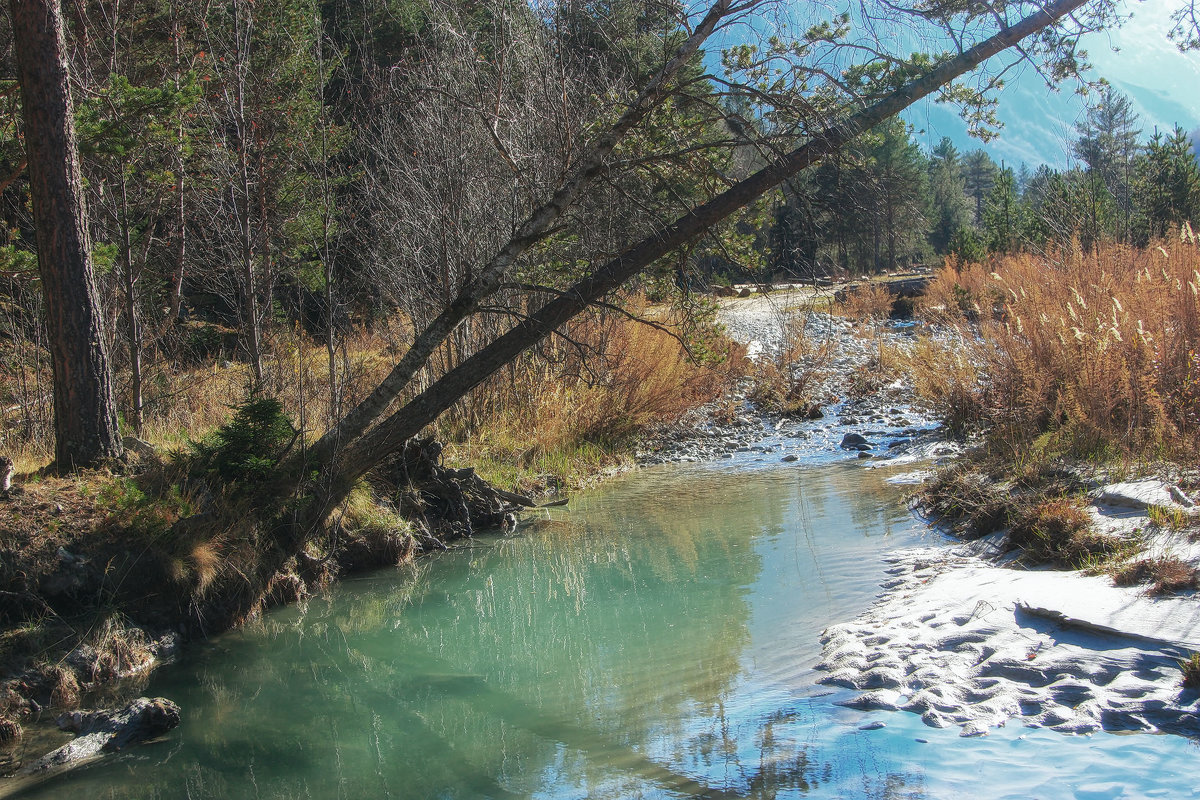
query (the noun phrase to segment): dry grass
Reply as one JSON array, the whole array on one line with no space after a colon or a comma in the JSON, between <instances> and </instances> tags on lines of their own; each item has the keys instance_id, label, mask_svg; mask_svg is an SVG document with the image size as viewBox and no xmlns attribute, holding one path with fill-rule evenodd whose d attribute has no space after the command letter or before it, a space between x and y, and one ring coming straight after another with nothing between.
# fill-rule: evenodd
<instances>
[{"instance_id":1,"label":"dry grass","mask_svg":"<svg viewBox=\"0 0 1200 800\"><path fill-rule=\"evenodd\" d=\"M1184 688L1191 689L1200 689L1200 653L1192 653L1189 657L1178 662L1181 672L1181 684Z\"/></svg>"},{"instance_id":2,"label":"dry grass","mask_svg":"<svg viewBox=\"0 0 1200 800\"><path fill-rule=\"evenodd\" d=\"M922 512L936 520L954 535L966 539L978 538L1003 529L1009 524L1013 511L1013 501L1008 490L1001 486L988 475L972 468L963 461L953 466L940 470L918 493L915 499Z\"/></svg>"},{"instance_id":3,"label":"dry grass","mask_svg":"<svg viewBox=\"0 0 1200 800\"><path fill-rule=\"evenodd\" d=\"M1097 533L1092 529L1090 517L1079 501L1068 498L1054 498L1033 503L1014 514L1009 531L1009 543L1022 549L1022 559L1032 563L1049 563L1070 568L1091 567L1123 551L1124 543L1117 539Z\"/></svg>"},{"instance_id":4,"label":"dry grass","mask_svg":"<svg viewBox=\"0 0 1200 800\"><path fill-rule=\"evenodd\" d=\"M596 314L573 321L559 338L549 340L494 377L444 415L435 433L455 445L450 452L456 459L518 463L518 472L538 471L577 475L601 468L615 458L613 451L647 427L674 421L691 408L715 398L745 371L743 355L708 322L635 305L633 310L656 319L661 328L647 326L615 314ZM195 367L173 367L161 359L153 364L146 394L148 400L141 438L162 449L177 450L209 434L228 419L233 406L248 396L252 378L247 364L214 358ZM333 418L327 350L297 328L278 327L272 330L265 367L268 394L280 400L285 413L310 439L320 435ZM340 342L335 358L340 409L346 409L367 394L387 373L411 341L411 321L399 316L354 331ZM25 437L14 426L0 443L3 452L16 460L20 479L26 479L52 460L52 438L47 422ZM427 386L497 333L485 320L460 329L418 380ZM192 552L183 556L183 571L198 576L200 585L210 582L215 559L210 546L198 542ZM688 340L696 359L688 358L679 341ZM21 379L33 385L31 374Z\"/></svg>"},{"instance_id":5,"label":"dry grass","mask_svg":"<svg viewBox=\"0 0 1200 800\"><path fill-rule=\"evenodd\" d=\"M1043 256L1024 254L1004 257L987 266L948 264L934 281L921 307L926 318L959 328L958 340L946 345L929 344L918 382L926 396L940 403L950 420L978 417L991 425L997 439L1015 450L1028 446L1038 434L1052 429L1066 434L1058 440L1064 451L1076 456L1123 454L1128 456L1188 458L1200 453L1200 247L1186 238L1163 242L1142 251L1114 245L1086 255L1076 250Z\"/></svg>"},{"instance_id":6,"label":"dry grass","mask_svg":"<svg viewBox=\"0 0 1200 800\"><path fill-rule=\"evenodd\" d=\"M1198 588L1198 571L1190 564L1174 556L1161 556L1154 558L1144 558L1122 566L1114 571L1112 575L1115 586L1123 586L1150 585L1146 593L1153 596L1173 594Z\"/></svg>"},{"instance_id":7,"label":"dry grass","mask_svg":"<svg viewBox=\"0 0 1200 800\"><path fill-rule=\"evenodd\" d=\"M840 315L859 322L879 322L889 317L896 299L886 286L875 283L866 283L854 287L847 292L838 309Z\"/></svg>"},{"instance_id":8,"label":"dry grass","mask_svg":"<svg viewBox=\"0 0 1200 800\"><path fill-rule=\"evenodd\" d=\"M619 316L579 320L566 331L566 338L549 342L541 349L541 360L527 359L496 376L476 392L469 403L439 421L439 435L453 444L448 453L455 460L478 465L483 476L512 486L535 475L549 474L575 480L616 461L626 445L652 426L673 423L694 407L721 397L746 369L742 350L719 338L700 340L701 357L691 358L670 330L681 336L687 332L677 327L652 327Z\"/></svg>"},{"instance_id":9,"label":"dry grass","mask_svg":"<svg viewBox=\"0 0 1200 800\"><path fill-rule=\"evenodd\" d=\"M808 306L780 312L779 324L782 336L778 347L764 353L753 365L750 372L752 383L748 397L757 407L769 412L811 418L820 417L820 405L826 398L816 396L815 389L824 375L833 354L828 342L812 342L805 332L805 320L811 311Z\"/></svg>"},{"instance_id":10,"label":"dry grass","mask_svg":"<svg viewBox=\"0 0 1200 800\"><path fill-rule=\"evenodd\" d=\"M979 362L971 348L964 347L957 339L937 340L926 336L918 339L904 366L912 378L915 395L937 410L952 435L962 438L985 418L986 381ZM983 343L976 343L975 348L981 347Z\"/></svg>"}]
</instances>

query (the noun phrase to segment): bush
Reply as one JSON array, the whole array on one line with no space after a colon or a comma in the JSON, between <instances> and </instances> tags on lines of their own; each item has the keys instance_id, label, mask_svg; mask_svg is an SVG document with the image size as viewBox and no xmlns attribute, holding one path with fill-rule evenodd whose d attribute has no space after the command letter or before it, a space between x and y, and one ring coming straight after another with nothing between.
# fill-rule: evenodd
<instances>
[{"instance_id":1,"label":"bush","mask_svg":"<svg viewBox=\"0 0 1200 800\"><path fill-rule=\"evenodd\" d=\"M1009 531L1009 543L1023 549L1023 558L1034 563L1052 563L1073 568L1080 568L1121 552L1121 541L1092 531L1090 515L1075 501L1067 498L1058 498L1034 503L1016 514Z\"/></svg>"},{"instance_id":2,"label":"bush","mask_svg":"<svg viewBox=\"0 0 1200 800\"><path fill-rule=\"evenodd\" d=\"M1156 595L1172 594L1198 588L1197 570L1189 564L1174 556L1162 556L1157 558L1142 559L1122 567L1113 574L1113 583L1118 586L1130 586L1151 584L1147 594Z\"/></svg>"},{"instance_id":3,"label":"bush","mask_svg":"<svg viewBox=\"0 0 1200 800\"><path fill-rule=\"evenodd\" d=\"M885 319L891 314L895 298L886 286L872 283L855 286L846 294L842 304L842 314L850 319L862 322L877 322Z\"/></svg>"}]
</instances>

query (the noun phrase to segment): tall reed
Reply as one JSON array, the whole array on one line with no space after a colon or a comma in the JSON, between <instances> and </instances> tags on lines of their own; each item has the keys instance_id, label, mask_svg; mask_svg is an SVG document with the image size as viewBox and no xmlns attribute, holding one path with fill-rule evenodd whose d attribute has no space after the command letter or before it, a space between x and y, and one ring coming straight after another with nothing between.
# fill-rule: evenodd
<instances>
[{"instance_id":1,"label":"tall reed","mask_svg":"<svg viewBox=\"0 0 1200 800\"><path fill-rule=\"evenodd\" d=\"M994 440L1021 449L1042 433L1054 432L1074 455L1107 454L1141 457L1188 457L1200 453L1200 251L1189 227L1176 236L1141 250L1113 244L1084 253L1077 247L1046 255L1018 254L997 259L986 265L948 263L935 279L920 307L928 320L954 328L955 336L926 346L925 359L913 362L919 389L945 411L990 425ZM952 360L961 368L945 369Z\"/></svg>"}]
</instances>

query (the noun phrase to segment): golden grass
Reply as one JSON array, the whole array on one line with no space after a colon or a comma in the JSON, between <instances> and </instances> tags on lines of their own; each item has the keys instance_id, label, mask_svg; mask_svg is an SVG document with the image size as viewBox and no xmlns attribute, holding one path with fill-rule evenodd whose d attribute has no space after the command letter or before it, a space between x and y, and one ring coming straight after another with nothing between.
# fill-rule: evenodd
<instances>
[{"instance_id":1,"label":"golden grass","mask_svg":"<svg viewBox=\"0 0 1200 800\"><path fill-rule=\"evenodd\" d=\"M617 316L579 320L566 330L566 338L547 342L538 360L527 359L498 375L477 390L468 409L460 407L439 421L439 435L453 444L448 453L453 460L477 464L485 477L514 486L537 475L555 475L575 481L620 460L623 449L649 427L675 422L691 409L721 396L745 370L741 350L720 339L700 340L705 360L691 359L671 330L681 336L685 331L666 322L658 328Z\"/></svg>"},{"instance_id":2,"label":"golden grass","mask_svg":"<svg viewBox=\"0 0 1200 800\"><path fill-rule=\"evenodd\" d=\"M887 318L891 312L895 298L885 285L874 283L867 283L855 287L849 291L840 305L841 315L862 322L877 322Z\"/></svg>"},{"instance_id":3,"label":"golden grass","mask_svg":"<svg viewBox=\"0 0 1200 800\"><path fill-rule=\"evenodd\" d=\"M959 328L954 341L928 344L913 366L920 392L954 418L979 417L1015 449L1027 446L1037 434L1050 430L1066 432L1060 443L1075 455L1122 454L1127 456L1188 458L1200 452L1200 248L1187 236L1139 250L1113 244L1086 255L1077 249L1045 256L1026 254L1006 256L986 266L948 263L935 279L921 306L926 318Z\"/></svg>"},{"instance_id":4,"label":"golden grass","mask_svg":"<svg viewBox=\"0 0 1200 800\"><path fill-rule=\"evenodd\" d=\"M512 481L531 472L583 475L615 462L615 451L651 425L673 422L693 407L719 396L744 370L742 354L710 324L657 307L635 306L633 310L655 321L655 326L643 325L613 312L585 315L485 383L443 416L432 432L452 444L450 455L456 460L491 462ZM157 447L176 451L212 432L229 418L233 406L247 398L251 384L250 365L218 358L187 368L147 357L146 409L141 437ZM310 441L325 431L338 410L331 405L329 358L325 347L296 327L277 326L270 333L264 366L267 393L281 401L285 413ZM356 329L339 342L335 356L340 411L351 407L385 376L411 342L411 322L401 316ZM496 334L496 326L485 320L461 327L416 381L425 387ZM27 438L11 432L0 444L26 481L52 460L52 432L45 424ZM205 584L211 580L212 560L199 544L197 552L183 555L181 567ZM691 360L679 343L685 338L699 357ZM516 469L499 466L510 461Z\"/></svg>"}]
</instances>

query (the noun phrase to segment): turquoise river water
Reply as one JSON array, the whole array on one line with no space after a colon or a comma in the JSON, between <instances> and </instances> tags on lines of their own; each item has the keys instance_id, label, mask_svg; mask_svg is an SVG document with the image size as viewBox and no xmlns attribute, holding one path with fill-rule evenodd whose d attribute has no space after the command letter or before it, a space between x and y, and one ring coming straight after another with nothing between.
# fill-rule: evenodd
<instances>
[{"instance_id":1,"label":"turquoise river water","mask_svg":"<svg viewBox=\"0 0 1200 800\"><path fill-rule=\"evenodd\" d=\"M22 798L759 798L1042 798L1195 797L1199 792L1196 745L1179 737L1132 735L1064 736L1011 722L984 738L963 739L956 729L932 730L913 714L853 711L836 704L848 694L818 686L819 632L830 623L849 620L873 601L889 550L938 538L911 517L885 473L848 462L809 466L725 465L660 467L620 478L527 525L513 538L482 537L409 568L387 570L341 584L329 596L271 613L262 623L193 647L180 663L158 670L144 692L173 698L184 710L183 724L165 738L24 791Z\"/></svg>"}]
</instances>

